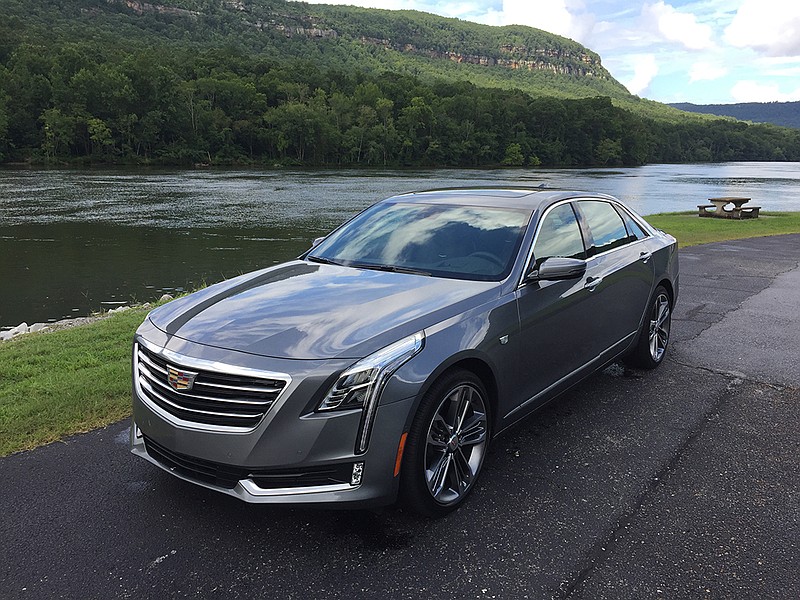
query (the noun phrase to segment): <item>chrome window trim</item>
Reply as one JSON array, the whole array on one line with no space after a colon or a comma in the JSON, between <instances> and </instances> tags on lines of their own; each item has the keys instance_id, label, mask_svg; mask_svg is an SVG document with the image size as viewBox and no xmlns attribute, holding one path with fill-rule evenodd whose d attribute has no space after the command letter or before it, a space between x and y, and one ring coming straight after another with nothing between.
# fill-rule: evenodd
<instances>
[{"instance_id":1,"label":"chrome window trim","mask_svg":"<svg viewBox=\"0 0 800 600\"><path fill-rule=\"evenodd\" d=\"M658 230L652 226L641 217L633 212L633 211L619 201L614 201L606 199L602 200L610 202L623 211L642 228L649 238L657 234Z\"/></svg>"},{"instance_id":2,"label":"chrome window trim","mask_svg":"<svg viewBox=\"0 0 800 600\"><path fill-rule=\"evenodd\" d=\"M613 204L623 212L640 227L645 234L646 238L654 236L653 228L651 227L641 219L634 215L630 209L624 205L618 202Z\"/></svg>"},{"instance_id":3,"label":"chrome window trim","mask_svg":"<svg viewBox=\"0 0 800 600\"><path fill-rule=\"evenodd\" d=\"M586 260L587 266L593 261L597 258L607 256L614 252L622 250L626 248L632 247L637 244L646 243L648 238L644 238L642 239L633 241L627 244L606 250L601 253L594 255Z\"/></svg>"},{"instance_id":4,"label":"chrome window trim","mask_svg":"<svg viewBox=\"0 0 800 600\"><path fill-rule=\"evenodd\" d=\"M560 206L566 203L573 203L583 201L593 201L606 202L622 210L628 215L644 230L647 235L645 238L636 240L625 245L603 251L585 259L587 264L596 258L617 250L639 243L645 242L650 237L654 236L656 233L653 227L640 218L635 215L624 205L620 202L609 198L603 197L580 196L557 201L548 207L537 222L537 228L530 246L524 269L521 274L516 288L519 289L526 285L525 277L530 267L533 257L534 248L539 236L541 225L551 210ZM581 221L578 219L579 227ZM582 229L580 234L584 235ZM584 248L587 252L589 248Z\"/></svg>"},{"instance_id":5,"label":"chrome window trim","mask_svg":"<svg viewBox=\"0 0 800 600\"><path fill-rule=\"evenodd\" d=\"M534 249L540 233L542 224L550 212L561 205L571 203L577 199L573 198L570 198L557 201L549 206L547 208L538 220L536 224L536 230L533 237L524 267L517 285L517 289L519 289L526 285L526 275L530 267L533 256ZM580 222L576 214L575 216L580 230ZM583 239L583 232L581 229L581 235ZM587 250L584 246L585 252Z\"/></svg>"},{"instance_id":6,"label":"chrome window trim","mask_svg":"<svg viewBox=\"0 0 800 600\"><path fill-rule=\"evenodd\" d=\"M595 254L588 258L587 259L587 263L595 258L606 255L611 252L617 251L632 245L645 242L653 235L652 229L649 225L645 228L640 220L635 218L633 214L623 205L619 202L606 198L581 197L571 200L576 202L584 200L606 202L622 209L636 221L644 230L648 235L647 237L630 242L621 246L614 247Z\"/></svg>"}]
</instances>

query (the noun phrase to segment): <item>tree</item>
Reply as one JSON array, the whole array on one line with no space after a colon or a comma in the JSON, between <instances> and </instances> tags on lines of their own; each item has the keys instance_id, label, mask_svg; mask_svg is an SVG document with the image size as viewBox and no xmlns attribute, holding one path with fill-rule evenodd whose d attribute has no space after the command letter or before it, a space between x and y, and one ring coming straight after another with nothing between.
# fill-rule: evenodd
<instances>
[{"instance_id":1,"label":"tree","mask_svg":"<svg viewBox=\"0 0 800 600\"><path fill-rule=\"evenodd\" d=\"M44 140L42 144L42 148L45 152L45 156L50 159L69 153L71 147L76 144L76 122L75 118L64 114L57 108L53 108L45 111L42 115L41 120L43 124Z\"/></svg>"},{"instance_id":2,"label":"tree","mask_svg":"<svg viewBox=\"0 0 800 600\"><path fill-rule=\"evenodd\" d=\"M504 157L500 164L507 166L521 166L525 164L525 158L522 152L521 144L517 143L512 143L507 146Z\"/></svg>"},{"instance_id":3,"label":"tree","mask_svg":"<svg viewBox=\"0 0 800 600\"><path fill-rule=\"evenodd\" d=\"M594 154L596 163L605 166L622 164L622 145L620 140L613 140L608 138L604 138L596 145Z\"/></svg>"}]
</instances>

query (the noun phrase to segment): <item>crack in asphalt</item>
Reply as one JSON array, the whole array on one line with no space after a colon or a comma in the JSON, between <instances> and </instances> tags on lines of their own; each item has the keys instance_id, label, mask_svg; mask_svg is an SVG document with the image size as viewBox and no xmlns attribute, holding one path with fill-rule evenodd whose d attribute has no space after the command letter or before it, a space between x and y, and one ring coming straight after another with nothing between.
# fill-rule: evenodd
<instances>
[{"instance_id":1,"label":"crack in asphalt","mask_svg":"<svg viewBox=\"0 0 800 600\"><path fill-rule=\"evenodd\" d=\"M646 482L642 491L612 525L607 534L599 538L587 553L584 560L587 564L569 581L564 581L556 592L551 596L552 600L565 600L571 597L577 588L586 581L614 550L621 532L625 530L639 513L641 508L659 486L664 477L682 457L691 443L701 435L712 421L714 416L731 396L733 390L745 381L752 381L730 373L716 372L706 368L683 364L671 358L667 358L672 362L686 368L698 371L710 371L716 375L723 376L730 379L727 386L720 392L677 447L673 453L655 472ZM770 384L763 384L776 389L783 389Z\"/></svg>"},{"instance_id":2,"label":"crack in asphalt","mask_svg":"<svg viewBox=\"0 0 800 600\"><path fill-rule=\"evenodd\" d=\"M737 371L723 370L705 366L688 364L680 361L674 358L670 357L670 362L686 368L702 371L721 376L735 378L745 382L760 386L768 387L778 391L790 391L800 389L795 386L786 385L773 383L768 381L760 380L741 372Z\"/></svg>"},{"instance_id":3,"label":"crack in asphalt","mask_svg":"<svg viewBox=\"0 0 800 600\"><path fill-rule=\"evenodd\" d=\"M672 356L667 356L668 361L691 371L708 373L728 380L727 386L716 394L713 401L673 452L644 484L641 493L633 499L623 512L609 527L606 534L598 538L581 560L584 565L573 578L562 582L556 592L551 596L552 600L565 600L571 597L607 559L614 551L623 533L637 516L645 503L649 500L660 485L666 474L670 472L692 444L706 429L725 404L734 394L734 389L746 383L779 391L798 390L795 386L782 385L760 380L744 373L693 364L688 364ZM761 290L754 290L713 323L709 323L688 340L682 340L682 344L688 343L700 337L707 329L723 321L742 308L748 300L772 286L780 275L798 268L800 262L792 268L780 271L767 278L763 276L749 276L769 280ZM706 308L706 303L701 303L688 311L684 317L675 321L685 320L699 323L691 318ZM724 288L689 284L687 287L711 287L738 292L743 292L747 290Z\"/></svg>"}]
</instances>

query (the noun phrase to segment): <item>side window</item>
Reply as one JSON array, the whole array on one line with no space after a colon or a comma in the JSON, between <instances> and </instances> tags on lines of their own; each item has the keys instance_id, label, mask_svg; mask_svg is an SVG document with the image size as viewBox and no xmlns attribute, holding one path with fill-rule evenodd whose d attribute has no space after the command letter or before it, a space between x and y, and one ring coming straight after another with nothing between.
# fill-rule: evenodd
<instances>
[{"instance_id":1,"label":"side window","mask_svg":"<svg viewBox=\"0 0 800 600\"><path fill-rule=\"evenodd\" d=\"M595 255L626 244L631 240L621 217L610 203L602 201L585 200L578 202L580 208L585 217L593 239L594 244L590 251L590 255Z\"/></svg>"},{"instance_id":2,"label":"side window","mask_svg":"<svg viewBox=\"0 0 800 600\"><path fill-rule=\"evenodd\" d=\"M617 207L619 213L625 222L631 241L640 240L649 236L634 219L625 211Z\"/></svg>"},{"instance_id":3,"label":"side window","mask_svg":"<svg viewBox=\"0 0 800 600\"><path fill-rule=\"evenodd\" d=\"M550 257L586 258L586 254L580 227L571 204L562 204L549 211L540 226L533 251L535 261L534 266L537 270L542 261Z\"/></svg>"}]
</instances>

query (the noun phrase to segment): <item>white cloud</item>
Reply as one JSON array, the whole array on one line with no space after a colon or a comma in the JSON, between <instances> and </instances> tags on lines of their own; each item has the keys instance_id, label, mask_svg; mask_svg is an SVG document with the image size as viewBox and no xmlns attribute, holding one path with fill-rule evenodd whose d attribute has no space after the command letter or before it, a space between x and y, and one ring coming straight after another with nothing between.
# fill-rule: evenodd
<instances>
[{"instance_id":1,"label":"white cloud","mask_svg":"<svg viewBox=\"0 0 800 600\"><path fill-rule=\"evenodd\" d=\"M522 24L546 30L578 41L600 54L607 69L634 94L665 101L676 96L691 95L678 99L699 102L729 102L749 100L778 101L797 97L791 89L800 84L800 0L445 0L306 0L312 3L347 4L387 9L416 10L493 25Z\"/></svg>"},{"instance_id":2,"label":"white cloud","mask_svg":"<svg viewBox=\"0 0 800 600\"><path fill-rule=\"evenodd\" d=\"M488 9L484 15L473 17L477 21L494 25L507 25L514 24L531 26L566 37L580 41L586 39L592 29L595 19L591 14L585 12L582 3L569 0L502 0L500 10Z\"/></svg>"},{"instance_id":3,"label":"white cloud","mask_svg":"<svg viewBox=\"0 0 800 600\"><path fill-rule=\"evenodd\" d=\"M587 13L581 0L501 0L494 2L475 0L471 2L443 2L436 0L307 0L311 3L342 4L397 10L417 10L452 17L460 18L491 25L527 25L580 41L586 40L592 30L595 19L591 14Z\"/></svg>"},{"instance_id":4,"label":"white cloud","mask_svg":"<svg viewBox=\"0 0 800 600\"><path fill-rule=\"evenodd\" d=\"M710 26L698 22L694 14L679 11L669 4L665 4L662 0L650 4L645 4L642 9L642 15L645 25L654 28L665 40L679 43L690 50L701 50L713 48L712 35L713 31Z\"/></svg>"},{"instance_id":5,"label":"white cloud","mask_svg":"<svg viewBox=\"0 0 800 600\"><path fill-rule=\"evenodd\" d=\"M655 56L651 54L645 54L641 55L636 55L632 57L633 76L625 84L627 88L632 94L641 95L649 86L652 81L658 73L659 69Z\"/></svg>"},{"instance_id":6,"label":"white cloud","mask_svg":"<svg viewBox=\"0 0 800 600\"><path fill-rule=\"evenodd\" d=\"M728 68L717 63L701 61L693 64L689 71L690 83L693 83L697 81L712 81L723 77L729 72Z\"/></svg>"},{"instance_id":7,"label":"white cloud","mask_svg":"<svg viewBox=\"0 0 800 600\"><path fill-rule=\"evenodd\" d=\"M766 83L761 83L750 80L744 80L736 83L731 90L731 95L735 102L773 102L800 101L800 87L786 93L781 92L778 84Z\"/></svg>"},{"instance_id":8,"label":"white cloud","mask_svg":"<svg viewBox=\"0 0 800 600\"><path fill-rule=\"evenodd\" d=\"M800 56L800 3L795 0L743 0L731 24L725 29L724 38L727 43L735 47L746 47L771 56Z\"/></svg>"}]
</instances>

